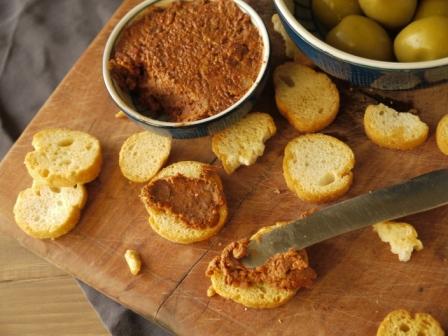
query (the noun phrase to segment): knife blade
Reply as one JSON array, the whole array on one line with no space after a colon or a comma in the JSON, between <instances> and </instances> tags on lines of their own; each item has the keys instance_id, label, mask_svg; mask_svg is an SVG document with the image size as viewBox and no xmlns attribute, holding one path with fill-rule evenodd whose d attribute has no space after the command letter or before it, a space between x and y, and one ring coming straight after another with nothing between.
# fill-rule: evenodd
<instances>
[{"instance_id":1,"label":"knife blade","mask_svg":"<svg viewBox=\"0 0 448 336\"><path fill-rule=\"evenodd\" d=\"M418 176L405 182L358 196L325 208L306 217L295 221L289 224L275 229L265 234L259 240L251 240L248 246L248 255L240 261L247 267L255 267L261 265L271 256L277 253L285 252L290 248L301 249L333 237L387 220L391 220L432 209L443 205L448 204L448 169L442 169Z\"/></svg>"}]
</instances>

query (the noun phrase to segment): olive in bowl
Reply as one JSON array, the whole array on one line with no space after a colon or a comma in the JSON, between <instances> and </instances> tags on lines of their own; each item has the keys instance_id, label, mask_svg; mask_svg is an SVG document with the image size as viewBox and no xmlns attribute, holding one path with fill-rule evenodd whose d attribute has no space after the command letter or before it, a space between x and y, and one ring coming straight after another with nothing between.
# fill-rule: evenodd
<instances>
[{"instance_id":1,"label":"olive in bowl","mask_svg":"<svg viewBox=\"0 0 448 336\"><path fill-rule=\"evenodd\" d=\"M332 46L339 49L355 55L371 59L385 61L393 61L393 55L392 41L387 32L376 22L370 18L358 15L351 15L346 17L326 35L326 42Z\"/></svg>"},{"instance_id":2,"label":"olive in bowl","mask_svg":"<svg viewBox=\"0 0 448 336\"><path fill-rule=\"evenodd\" d=\"M385 27L389 29L398 29L406 25L412 20L417 4L417 0L359 0L359 3L365 15L378 22Z\"/></svg>"},{"instance_id":3,"label":"olive in bowl","mask_svg":"<svg viewBox=\"0 0 448 336\"><path fill-rule=\"evenodd\" d=\"M394 43L395 54L399 62L416 62L440 59L448 56L448 17L440 16L430 16L413 22L404 28L397 36Z\"/></svg>"},{"instance_id":4,"label":"olive in bowl","mask_svg":"<svg viewBox=\"0 0 448 336\"><path fill-rule=\"evenodd\" d=\"M284 0L274 0L274 6L285 29L289 36L299 49L321 69L334 77L348 81L354 86L369 87L384 90L403 90L429 86L448 81L448 57L429 61L400 63L400 62L376 60L365 57L355 55L332 46L324 41L327 31L322 31L322 26L313 14L310 0L302 0L295 13L291 13L287 7Z\"/></svg>"},{"instance_id":5,"label":"olive in bowl","mask_svg":"<svg viewBox=\"0 0 448 336\"><path fill-rule=\"evenodd\" d=\"M414 19L415 20L416 20L427 17L434 16L448 16L448 1L446 0L420 0Z\"/></svg>"}]
</instances>

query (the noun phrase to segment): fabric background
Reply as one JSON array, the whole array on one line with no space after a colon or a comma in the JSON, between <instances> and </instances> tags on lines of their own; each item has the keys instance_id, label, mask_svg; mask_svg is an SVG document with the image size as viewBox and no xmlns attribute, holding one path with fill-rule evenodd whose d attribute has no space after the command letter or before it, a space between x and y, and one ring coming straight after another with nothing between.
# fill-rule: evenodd
<instances>
[{"instance_id":1,"label":"fabric background","mask_svg":"<svg viewBox=\"0 0 448 336\"><path fill-rule=\"evenodd\" d=\"M0 159L1 159L48 97L113 13L122 0L0 0ZM80 283L87 297L102 319L105 325L112 335L127 336L153 335L157 336L168 335L168 332L155 325L111 300L84 284Z\"/></svg>"}]
</instances>

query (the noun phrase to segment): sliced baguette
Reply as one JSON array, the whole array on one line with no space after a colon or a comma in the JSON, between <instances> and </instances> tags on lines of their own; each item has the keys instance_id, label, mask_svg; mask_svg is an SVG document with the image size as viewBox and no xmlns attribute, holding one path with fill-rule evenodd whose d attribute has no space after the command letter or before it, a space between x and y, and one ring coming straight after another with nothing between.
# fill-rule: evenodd
<instances>
[{"instance_id":1,"label":"sliced baguette","mask_svg":"<svg viewBox=\"0 0 448 336\"><path fill-rule=\"evenodd\" d=\"M283 172L286 183L289 188L296 193L299 198L305 201L320 203L336 199L346 193L352 184L353 175L352 170L355 164L355 160L353 152L348 145L333 137L322 134L308 134L294 139L286 145L283 163Z\"/></svg>"},{"instance_id":2,"label":"sliced baguette","mask_svg":"<svg viewBox=\"0 0 448 336\"><path fill-rule=\"evenodd\" d=\"M276 127L271 115L264 113L250 113L241 120L220 132L212 136L212 149L215 154L222 163L225 170L228 174L233 173L240 165L244 165L248 166L254 164L258 157L263 155L265 147L264 143L276 133Z\"/></svg>"},{"instance_id":3,"label":"sliced baguette","mask_svg":"<svg viewBox=\"0 0 448 336\"><path fill-rule=\"evenodd\" d=\"M411 113L399 112L383 104L370 105L366 108L364 116L364 124L365 132L370 140L379 146L390 149L407 150L412 149L424 143L428 136L429 129L427 125L419 119L419 117Z\"/></svg>"},{"instance_id":4,"label":"sliced baguette","mask_svg":"<svg viewBox=\"0 0 448 336\"><path fill-rule=\"evenodd\" d=\"M408 310L400 309L390 312L381 323L377 331L377 336L444 336L445 334L438 321L429 314L425 313L416 313L414 318Z\"/></svg>"},{"instance_id":5,"label":"sliced baguette","mask_svg":"<svg viewBox=\"0 0 448 336\"><path fill-rule=\"evenodd\" d=\"M188 244L207 239L217 233L225 223L227 216L227 206L221 180L214 170L212 166L203 163L192 161L181 161L173 164L161 170L142 190L140 197L148 212L149 216L149 223L153 230L165 239L182 244ZM192 227L170 209L156 207L150 202L147 190L153 183L160 179L168 179L180 175L192 179L203 179L214 186L218 192L219 198L223 200L223 204L220 206L218 211L219 219L216 225L199 229Z\"/></svg>"},{"instance_id":6,"label":"sliced baguette","mask_svg":"<svg viewBox=\"0 0 448 336\"><path fill-rule=\"evenodd\" d=\"M81 210L84 206L87 198L87 192L83 185L76 185L73 187L51 187L44 185L36 185L19 193L13 210L16 223L24 232L33 237L42 239L49 238L54 239L70 231L75 226L79 219Z\"/></svg>"},{"instance_id":7,"label":"sliced baguette","mask_svg":"<svg viewBox=\"0 0 448 336\"><path fill-rule=\"evenodd\" d=\"M146 131L142 132L136 133L126 139L121 148L119 155L119 166L122 173L126 178L134 182L140 183L149 181L162 168L169 156L171 149L171 138L162 136L157 134Z\"/></svg>"},{"instance_id":8,"label":"sliced baguette","mask_svg":"<svg viewBox=\"0 0 448 336\"><path fill-rule=\"evenodd\" d=\"M100 144L98 140L92 136L84 132L67 129L57 128L51 128L40 131L34 135L32 143L35 150L26 154L25 160L25 164L30 175L40 184L45 184L56 187L70 187L77 184L85 184L95 179L99 174L101 168L102 158Z\"/></svg>"},{"instance_id":9,"label":"sliced baguette","mask_svg":"<svg viewBox=\"0 0 448 336\"><path fill-rule=\"evenodd\" d=\"M443 154L448 155L448 114L447 114L440 120L437 126L436 133L436 142L439 149Z\"/></svg>"},{"instance_id":10,"label":"sliced baguette","mask_svg":"<svg viewBox=\"0 0 448 336\"><path fill-rule=\"evenodd\" d=\"M379 223L373 225L373 229L379 236L382 241L390 244L391 252L398 255L400 261L406 262L410 260L413 250L419 251L423 249L423 244L418 238L417 232L411 224L400 222L387 221Z\"/></svg>"},{"instance_id":11,"label":"sliced baguette","mask_svg":"<svg viewBox=\"0 0 448 336\"><path fill-rule=\"evenodd\" d=\"M339 92L334 84L327 75L318 72L306 66L296 63L286 63L276 68L274 74L275 98L277 106L281 114L298 130L305 133L310 133L319 131L331 124L337 115L339 108Z\"/></svg>"}]
</instances>

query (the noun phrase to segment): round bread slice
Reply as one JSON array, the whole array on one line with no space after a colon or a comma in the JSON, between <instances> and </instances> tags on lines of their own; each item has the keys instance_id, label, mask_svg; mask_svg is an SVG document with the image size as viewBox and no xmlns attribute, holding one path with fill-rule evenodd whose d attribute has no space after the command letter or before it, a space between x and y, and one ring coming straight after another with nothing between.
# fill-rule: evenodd
<instances>
[{"instance_id":1,"label":"round bread slice","mask_svg":"<svg viewBox=\"0 0 448 336\"><path fill-rule=\"evenodd\" d=\"M76 185L72 187L52 187L44 185L34 185L33 187L26 189L19 193L13 210L16 223L24 232L33 237L42 239L49 238L53 239L67 233L75 226L79 219L81 210L84 206L87 199L87 193L85 187L81 185Z\"/></svg>"},{"instance_id":2,"label":"round bread slice","mask_svg":"<svg viewBox=\"0 0 448 336\"><path fill-rule=\"evenodd\" d=\"M154 231L164 238L177 243L188 244L207 239L217 233L225 223L228 211L221 180L211 165L193 161L181 161L173 164L163 169L143 188L140 196L149 214L149 223Z\"/></svg>"},{"instance_id":3,"label":"round bread slice","mask_svg":"<svg viewBox=\"0 0 448 336\"><path fill-rule=\"evenodd\" d=\"M321 202L327 202L339 198L348 191L352 183L353 177L352 169L354 168L355 160L354 154L350 147L341 141L331 136L320 134L308 134L296 138L289 142L285 148L285 152L283 162L283 173L287 186L296 193L299 198L305 201L320 203Z\"/></svg>"},{"instance_id":4,"label":"round bread slice","mask_svg":"<svg viewBox=\"0 0 448 336\"><path fill-rule=\"evenodd\" d=\"M119 164L122 174L128 179L134 182L140 183L149 181L162 167L168 158L171 150L171 138L146 131L131 135L131 136L126 139L121 148L119 155Z\"/></svg>"},{"instance_id":5,"label":"round bread slice","mask_svg":"<svg viewBox=\"0 0 448 336\"><path fill-rule=\"evenodd\" d=\"M256 283L249 286L237 286L226 283L224 274L220 271L215 271L210 275L211 285L214 291L222 297L226 298L250 308L262 309L269 308L274 308L284 304L294 297L299 289L283 289L266 282ZM286 224L286 222L279 222L274 225L262 228L249 239L256 240L273 229ZM301 250L299 253L303 260L308 264L308 257L305 250Z\"/></svg>"},{"instance_id":6,"label":"round bread slice","mask_svg":"<svg viewBox=\"0 0 448 336\"><path fill-rule=\"evenodd\" d=\"M436 139L437 145L439 149L443 154L448 155L448 114L447 114L440 120L437 126L436 133Z\"/></svg>"},{"instance_id":7,"label":"round bread slice","mask_svg":"<svg viewBox=\"0 0 448 336\"><path fill-rule=\"evenodd\" d=\"M280 112L295 128L301 132L308 133L316 132L323 129L333 122L339 110L339 93L335 85L326 74L317 72L310 67L296 63L286 63L276 68L274 74L275 96L276 103Z\"/></svg>"},{"instance_id":8,"label":"round bread slice","mask_svg":"<svg viewBox=\"0 0 448 336\"><path fill-rule=\"evenodd\" d=\"M406 150L412 149L424 143L428 136L429 129L427 125L419 119L419 117L411 113L405 112L399 112L383 104L369 105L366 109L364 116L364 124L365 132L369 139L376 144L382 147L391 149Z\"/></svg>"},{"instance_id":9,"label":"round bread slice","mask_svg":"<svg viewBox=\"0 0 448 336\"><path fill-rule=\"evenodd\" d=\"M45 184L57 187L70 187L77 184L85 184L95 179L99 174L101 168L102 158L100 144L98 140L92 136L84 132L67 129L57 128L53 128L40 131L34 135L32 143L35 150L26 154L25 160L25 164L30 175L40 184Z\"/></svg>"},{"instance_id":10,"label":"round bread slice","mask_svg":"<svg viewBox=\"0 0 448 336\"><path fill-rule=\"evenodd\" d=\"M392 336L390 335L403 336L444 336L445 334L438 321L429 314L425 313L416 313L414 317L406 310L401 309L390 312L381 323L377 331L377 336Z\"/></svg>"}]
</instances>

